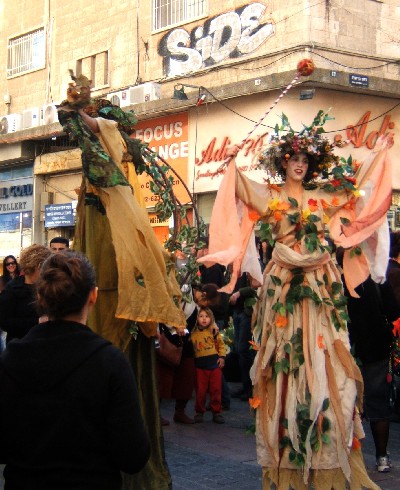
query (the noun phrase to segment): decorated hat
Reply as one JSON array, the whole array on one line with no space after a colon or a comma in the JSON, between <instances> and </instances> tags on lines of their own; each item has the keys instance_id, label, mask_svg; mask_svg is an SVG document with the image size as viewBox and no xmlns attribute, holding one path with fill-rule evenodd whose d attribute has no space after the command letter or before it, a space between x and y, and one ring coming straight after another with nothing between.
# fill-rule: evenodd
<instances>
[{"instance_id":1,"label":"decorated hat","mask_svg":"<svg viewBox=\"0 0 400 490\"><path fill-rule=\"evenodd\" d=\"M286 115L283 113L281 117L282 123L276 125L267 147L263 150L259 156L259 163L260 167L265 169L270 176L278 175L283 176L284 172L282 165L282 161L288 161L295 153L305 153L309 158L309 170L308 181L312 178L330 179L333 169L341 164L339 156L333 153L333 148L343 146L341 138L335 138L333 143L324 135L325 131L323 127L326 121L334 119L320 109L309 126L303 125L302 131L295 131L292 127Z\"/></svg>"}]
</instances>

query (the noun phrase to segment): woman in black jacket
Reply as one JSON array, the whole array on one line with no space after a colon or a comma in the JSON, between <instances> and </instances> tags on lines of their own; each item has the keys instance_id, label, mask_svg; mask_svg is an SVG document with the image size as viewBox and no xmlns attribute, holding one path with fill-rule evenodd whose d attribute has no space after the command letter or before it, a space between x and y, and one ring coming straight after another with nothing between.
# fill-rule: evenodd
<instances>
[{"instance_id":1,"label":"woman in black jacket","mask_svg":"<svg viewBox=\"0 0 400 490\"><path fill-rule=\"evenodd\" d=\"M0 295L0 315L2 328L7 334L6 343L15 338L21 338L26 335L31 328L38 323L38 315L35 306L35 283L38 279L41 265L51 253L49 249L42 245L34 244L22 250L20 258L20 265L22 274L9 281Z\"/></svg>"},{"instance_id":2,"label":"woman in black jacket","mask_svg":"<svg viewBox=\"0 0 400 490\"><path fill-rule=\"evenodd\" d=\"M96 301L97 291L93 267L83 255L71 251L50 256L43 265L37 284L38 305L49 320L34 326L23 339L10 342L0 361L0 463L6 463L4 474L7 489L46 490L76 489L83 490L120 490L122 482L120 471L133 474L143 468L149 457L150 451L149 441L142 421L134 376L129 364L121 351L89 329L86 324L89 311Z\"/></svg>"}]
</instances>

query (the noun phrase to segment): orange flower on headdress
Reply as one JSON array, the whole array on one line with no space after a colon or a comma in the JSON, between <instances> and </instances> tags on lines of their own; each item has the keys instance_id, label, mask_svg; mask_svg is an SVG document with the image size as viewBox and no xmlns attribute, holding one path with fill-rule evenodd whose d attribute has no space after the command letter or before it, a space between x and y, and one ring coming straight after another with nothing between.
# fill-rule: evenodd
<instances>
[{"instance_id":1,"label":"orange flower on headdress","mask_svg":"<svg viewBox=\"0 0 400 490\"><path fill-rule=\"evenodd\" d=\"M338 206L340 202L338 198L337 197L333 197L331 201L331 205L334 206Z\"/></svg>"},{"instance_id":2,"label":"orange flower on headdress","mask_svg":"<svg viewBox=\"0 0 400 490\"><path fill-rule=\"evenodd\" d=\"M276 327L279 328L283 328L287 326L288 322L288 321L287 317L282 315L278 313L276 316Z\"/></svg>"},{"instance_id":3,"label":"orange flower on headdress","mask_svg":"<svg viewBox=\"0 0 400 490\"><path fill-rule=\"evenodd\" d=\"M324 339L322 334L319 334L317 338L317 344L320 349L325 349Z\"/></svg>"},{"instance_id":4,"label":"orange flower on headdress","mask_svg":"<svg viewBox=\"0 0 400 490\"><path fill-rule=\"evenodd\" d=\"M308 202L309 208L312 213L318 209L318 205L317 200L311 199L309 199Z\"/></svg>"},{"instance_id":5,"label":"orange flower on headdress","mask_svg":"<svg viewBox=\"0 0 400 490\"><path fill-rule=\"evenodd\" d=\"M248 212L248 217L249 217L251 221L255 222L259 220L260 216L258 212L253 209L250 209Z\"/></svg>"},{"instance_id":6,"label":"orange flower on headdress","mask_svg":"<svg viewBox=\"0 0 400 490\"><path fill-rule=\"evenodd\" d=\"M323 199L320 199L322 207L324 208L322 209L327 209L329 208L329 204Z\"/></svg>"},{"instance_id":7,"label":"orange flower on headdress","mask_svg":"<svg viewBox=\"0 0 400 490\"><path fill-rule=\"evenodd\" d=\"M281 221L283 219L283 215L282 215L281 211L274 211L274 217L275 221Z\"/></svg>"},{"instance_id":8,"label":"orange flower on headdress","mask_svg":"<svg viewBox=\"0 0 400 490\"><path fill-rule=\"evenodd\" d=\"M254 398L249 398L249 404L251 408L256 409L260 406L261 402L261 400L257 397L252 397Z\"/></svg>"},{"instance_id":9,"label":"orange flower on headdress","mask_svg":"<svg viewBox=\"0 0 400 490\"><path fill-rule=\"evenodd\" d=\"M352 199L343 206L345 210L346 209L349 210L354 209L355 203L353 199Z\"/></svg>"}]
</instances>

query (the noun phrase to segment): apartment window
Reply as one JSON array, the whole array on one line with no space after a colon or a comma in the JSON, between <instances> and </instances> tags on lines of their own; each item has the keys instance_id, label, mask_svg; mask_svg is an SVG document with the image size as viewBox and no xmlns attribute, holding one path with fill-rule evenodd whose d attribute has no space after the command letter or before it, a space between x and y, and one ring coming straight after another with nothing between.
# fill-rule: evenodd
<instances>
[{"instance_id":1,"label":"apartment window","mask_svg":"<svg viewBox=\"0 0 400 490\"><path fill-rule=\"evenodd\" d=\"M8 51L7 76L10 77L22 74L31 71L44 68L45 66L45 53L46 49L45 44L45 32L44 28L41 28L23 35L8 40Z\"/></svg>"},{"instance_id":2,"label":"apartment window","mask_svg":"<svg viewBox=\"0 0 400 490\"><path fill-rule=\"evenodd\" d=\"M188 22L206 14L207 0L153 0L153 30L157 30L178 24Z\"/></svg>"},{"instance_id":3,"label":"apartment window","mask_svg":"<svg viewBox=\"0 0 400 490\"><path fill-rule=\"evenodd\" d=\"M108 61L108 51L103 51L87 57L77 60L76 69L76 75L78 76L82 74L92 81L92 89L100 88L109 84Z\"/></svg>"}]
</instances>

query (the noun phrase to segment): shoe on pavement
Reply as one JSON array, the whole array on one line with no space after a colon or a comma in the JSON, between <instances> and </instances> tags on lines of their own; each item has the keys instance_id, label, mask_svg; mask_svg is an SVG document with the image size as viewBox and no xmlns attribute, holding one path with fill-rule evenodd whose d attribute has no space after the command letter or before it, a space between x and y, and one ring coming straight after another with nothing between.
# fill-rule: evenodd
<instances>
[{"instance_id":1,"label":"shoe on pavement","mask_svg":"<svg viewBox=\"0 0 400 490\"><path fill-rule=\"evenodd\" d=\"M161 426L169 426L170 424L170 422L166 419L162 417L160 417L161 422Z\"/></svg>"},{"instance_id":2,"label":"shoe on pavement","mask_svg":"<svg viewBox=\"0 0 400 490\"><path fill-rule=\"evenodd\" d=\"M196 413L194 417L194 422L197 423L202 423L203 421L203 413Z\"/></svg>"},{"instance_id":3,"label":"shoe on pavement","mask_svg":"<svg viewBox=\"0 0 400 490\"><path fill-rule=\"evenodd\" d=\"M389 472L391 469L390 462L388 456L381 456L383 457L379 457L376 459L376 463L377 471L383 473Z\"/></svg>"},{"instance_id":4,"label":"shoe on pavement","mask_svg":"<svg viewBox=\"0 0 400 490\"><path fill-rule=\"evenodd\" d=\"M223 415L220 413L216 413L214 414L213 415L213 422L216 423L221 424L225 423L225 421Z\"/></svg>"},{"instance_id":5,"label":"shoe on pavement","mask_svg":"<svg viewBox=\"0 0 400 490\"><path fill-rule=\"evenodd\" d=\"M174 416L173 418L174 422L184 424L193 424L195 423L194 419L189 417L183 412L175 412Z\"/></svg>"}]
</instances>

